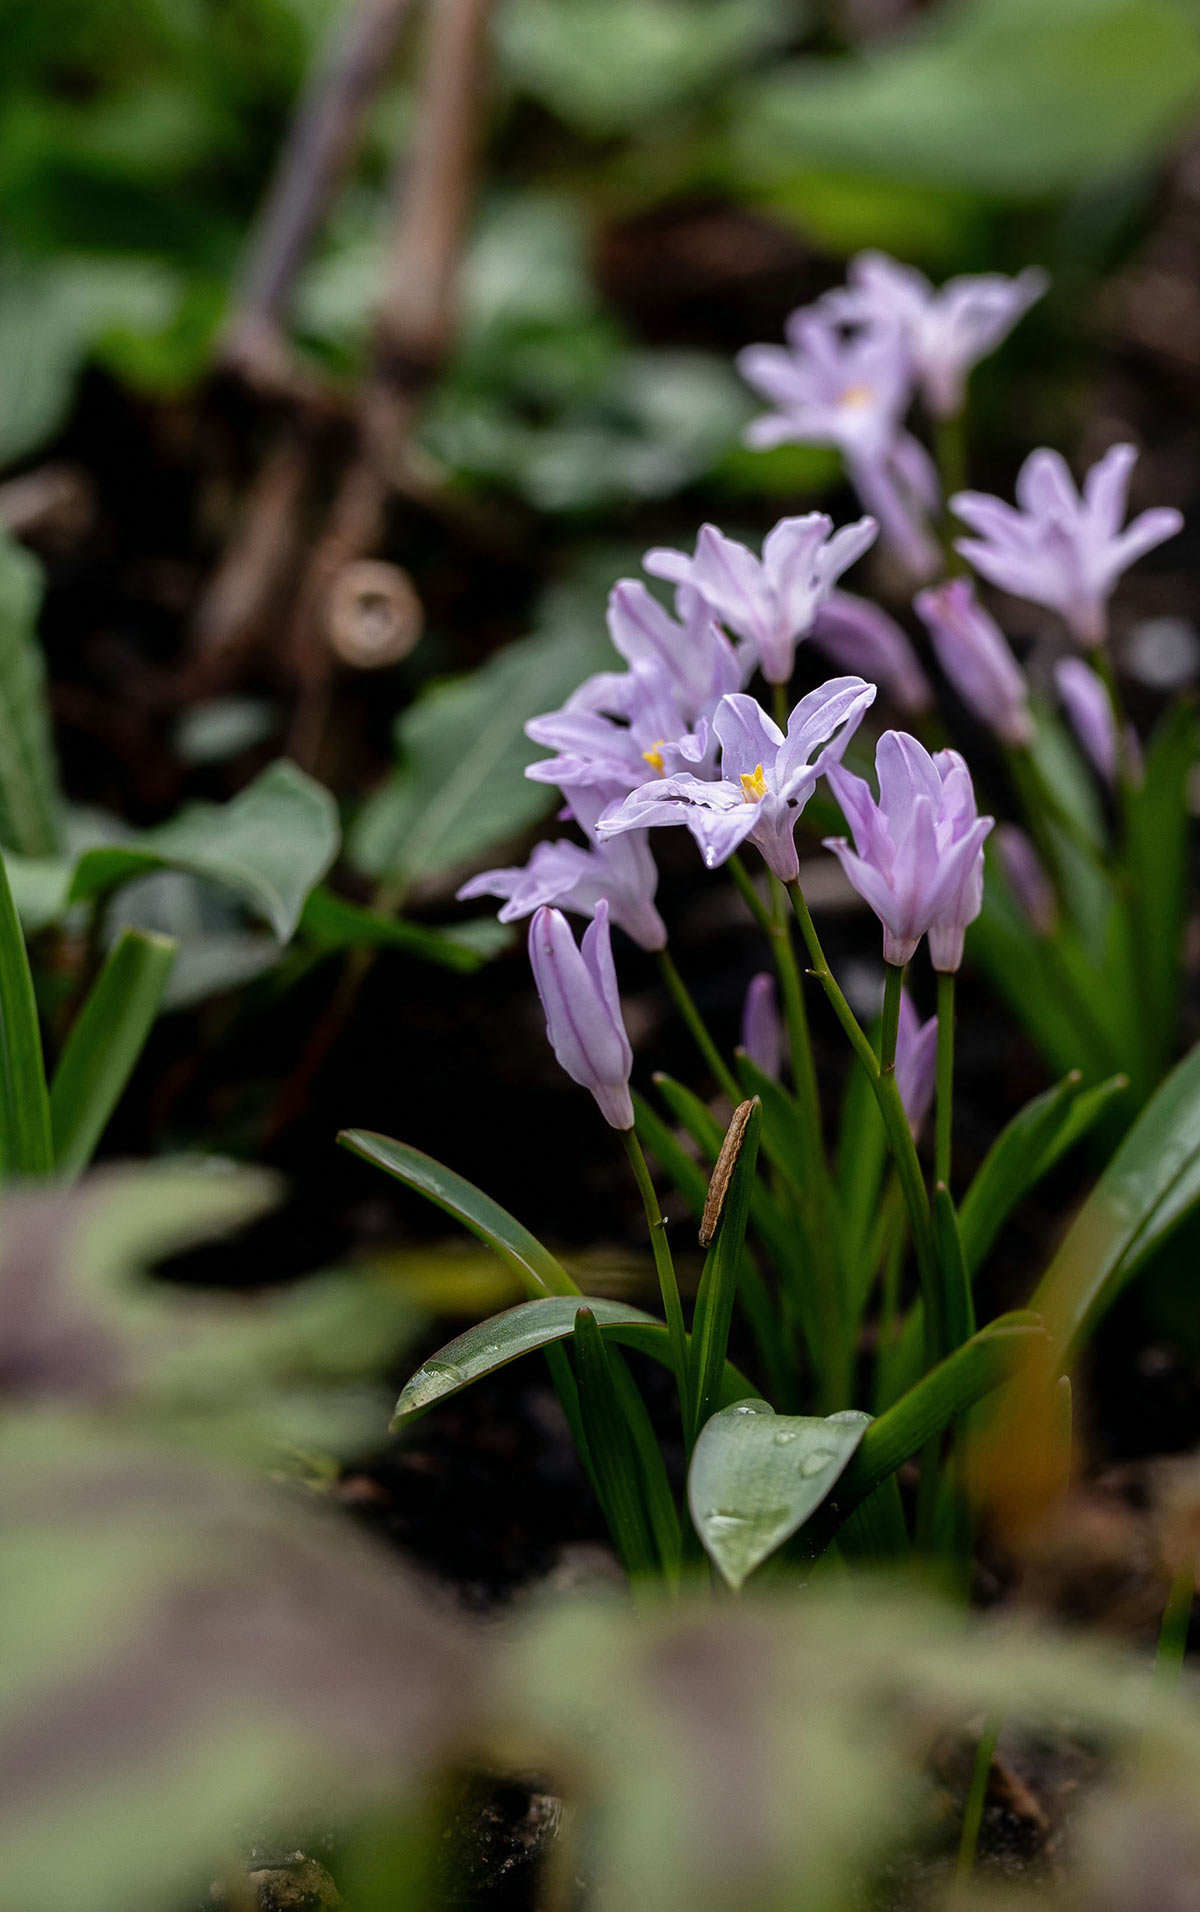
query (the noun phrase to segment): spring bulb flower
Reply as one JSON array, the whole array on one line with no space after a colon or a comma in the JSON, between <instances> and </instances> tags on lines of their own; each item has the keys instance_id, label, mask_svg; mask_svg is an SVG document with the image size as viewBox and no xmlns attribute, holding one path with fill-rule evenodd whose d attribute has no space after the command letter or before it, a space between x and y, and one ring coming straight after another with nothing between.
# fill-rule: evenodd
<instances>
[{"instance_id":1,"label":"spring bulb flower","mask_svg":"<svg viewBox=\"0 0 1200 1912\"><path fill-rule=\"evenodd\" d=\"M846 592L834 591L817 611L810 641L842 671L853 673L877 685L905 715L922 715L934 705L932 688L906 632L888 613L871 601Z\"/></svg>"},{"instance_id":2,"label":"spring bulb flower","mask_svg":"<svg viewBox=\"0 0 1200 1912\"><path fill-rule=\"evenodd\" d=\"M500 922L512 923L547 905L593 917L601 900L607 902L610 919L644 949L657 950L667 946L667 929L654 903L658 874L645 832L632 832L604 839L597 838L594 827L602 811L624 792L621 788L584 786L566 791L569 813L588 839L586 846L564 839L536 844L526 867L499 867L474 876L456 892L460 901L489 895L505 899L498 913Z\"/></svg>"},{"instance_id":3,"label":"spring bulb flower","mask_svg":"<svg viewBox=\"0 0 1200 1912\"><path fill-rule=\"evenodd\" d=\"M1145 511L1122 530L1131 475L1138 454L1131 445L1116 445L1086 475L1081 492L1076 489L1065 461L1057 452L1041 448L1029 455L1016 480L1017 509L992 496L969 491L954 495L950 507L976 536L958 540L956 546L979 574L1003 590L1059 612L1076 640L1085 647L1098 646L1107 636L1108 602L1119 578L1138 558L1182 529L1181 513L1166 506Z\"/></svg>"},{"instance_id":4,"label":"spring bulb flower","mask_svg":"<svg viewBox=\"0 0 1200 1912\"><path fill-rule=\"evenodd\" d=\"M684 583L676 592L677 619L672 617L640 580L620 580L610 594L607 617L609 632L615 649L631 668L654 664L667 673L682 718L691 725L699 717L710 717L721 696L743 688L755 668L755 653L746 646L738 653L714 619L713 606L699 591Z\"/></svg>"},{"instance_id":5,"label":"spring bulb flower","mask_svg":"<svg viewBox=\"0 0 1200 1912\"><path fill-rule=\"evenodd\" d=\"M675 685L665 667L655 660L637 661L626 672L603 672L586 679L560 710L531 719L524 728L531 740L555 751L555 755L527 766L526 775L533 780L567 788L635 789L651 771L663 776L679 769L705 775L715 764L715 741L704 718L691 731L679 704Z\"/></svg>"},{"instance_id":6,"label":"spring bulb flower","mask_svg":"<svg viewBox=\"0 0 1200 1912\"><path fill-rule=\"evenodd\" d=\"M982 359L994 351L1033 303L1043 296L1050 280L1040 268L1029 267L1013 278L1001 274L963 275L936 289L924 274L877 251L859 253L849 264L847 287L826 295L821 304L843 321L873 327L897 327L904 338L914 376L930 414L940 419L955 416L964 405L968 372Z\"/></svg>"},{"instance_id":7,"label":"spring bulb flower","mask_svg":"<svg viewBox=\"0 0 1200 1912\"><path fill-rule=\"evenodd\" d=\"M634 1128L634 1116L629 1087L633 1056L622 1016L611 946L607 903L601 900L578 948L566 919L557 909L541 907L530 922L529 949L535 983L545 1012L547 1035L563 1071L593 1095L607 1123L620 1131Z\"/></svg>"},{"instance_id":8,"label":"spring bulb flower","mask_svg":"<svg viewBox=\"0 0 1200 1912\"><path fill-rule=\"evenodd\" d=\"M973 585L960 577L918 593L914 606L927 627L939 665L969 711L1012 748L1026 748L1034 738L1026 680L998 624L977 601Z\"/></svg>"},{"instance_id":9,"label":"spring bulb flower","mask_svg":"<svg viewBox=\"0 0 1200 1912\"><path fill-rule=\"evenodd\" d=\"M917 583L935 573L940 557L924 516L939 506L937 476L925 449L901 425L912 395L912 376L904 334L897 325L846 330L829 313L807 307L793 313L786 323L787 346L756 345L745 348L736 359L741 376L774 408L747 428L746 442L758 450L789 442L831 445L838 450L865 510L877 518L882 538Z\"/></svg>"},{"instance_id":10,"label":"spring bulb flower","mask_svg":"<svg viewBox=\"0 0 1200 1912\"><path fill-rule=\"evenodd\" d=\"M835 763L828 771L829 783L852 829L854 850L845 839L826 839L826 846L837 855L850 882L875 912L883 927L883 955L888 964L903 965L912 957L922 937L928 935L933 966L940 971L955 971L961 962L965 929L982 907L983 843L995 820L978 817L971 778L962 757L950 749L931 756L916 739L904 733L889 730L880 738L875 756L880 798L874 799L866 782Z\"/></svg>"},{"instance_id":11,"label":"spring bulb flower","mask_svg":"<svg viewBox=\"0 0 1200 1912\"><path fill-rule=\"evenodd\" d=\"M651 549L643 560L647 572L695 590L735 635L751 646L766 679L773 684L786 684L792 676L796 644L810 633L816 611L843 572L874 542L878 527L870 517L835 531L827 514L815 512L779 521L764 540L761 559L709 523L700 528L693 557L672 549Z\"/></svg>"},{"instance_id":12,"label":"spring bulb flower","mask_svg":"<svg viewBox=\"0 0 1200 1912\"><path fill-rule=\"evenodd\" d=\"M1110 787L1115 785L1120 767L1117 731L1112 704L1107 688L1095 672L1080 657L1062 659L1055 667L1055 684L1069 720L1084 751L1103 781ZM1136 734L1130 725L1125 736L1126 764L1132 776L1139 778L1141 769L1140 748Z\"/></svg>"},{"instance_id":13,"label":"spring bulb flower","mask_svg":"<svg viewBox=\"0 0 1200 1912\"><path fill-rule=\"evenodd\" d=\"M1001 822L994 831L994 848L1005 879L1017 904L1038 936L1045 938L1053 934L1058 918L1057 901L1053 885L1031 839L1018 825Z\"/></svg>"},{"instance_id":14,"label":"spring bulb flower","mask_svg":"<svg viewBox=\"0 0 1200 1912\"><path fill-rule=\"evenodd\" d=\"M831 680L801 700L792 712L785 737L752 697L742 693L724 697L714 717L714 729L721 746L721 778L707 782L688 774L668 775L643 785L599 820L599 835L663 825L685 825L697 841L707 868L720 866L745 840L754 843L775 875L786 882L798 877L798 862L794 839L795 825L820 776L835 766L876 695L875 687L854 676Z\"/></svg>"},{"instance_id":15,"label":"spring bulb flower","mask_svg":"<svg viewBox=\"0 0 1200 1912\"><path fill-rule=\"evenodd\" d=\"M901 991L895 1058L895 1080L911 1131L916 1141L930 1108L935 1087L938 1020L936 1015L922 1023L907 990Z\"/></svg>"},{"instance_id":16,"label":"spring bulb flower","mask_svg":"<svg viewBox=\"0 0 1200 1912\"><path fill-rule=\"evenodd\" d=\"M768 970L755 975L747 987L742 1014L740 1047L764 1074L776 1081L780 1078L783 1053L783 1032L778 1008L774 976Z\"/></svg>"}]
</instances>

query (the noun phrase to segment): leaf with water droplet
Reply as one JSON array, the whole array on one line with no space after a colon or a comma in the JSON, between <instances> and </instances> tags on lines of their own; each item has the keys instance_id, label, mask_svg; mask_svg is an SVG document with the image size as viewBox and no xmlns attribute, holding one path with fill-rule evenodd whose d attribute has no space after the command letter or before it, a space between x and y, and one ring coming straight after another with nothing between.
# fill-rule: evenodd
<instances>
[{"instance_id":1,"label":"leaf with water droplet","mask_svg":"<svg viewBox=\"0 0 1200 1912\"><path fill-rule=\"evenodd\" d=\"M728 1584L738 1589L750 1573L802 1526L827 1497L856 1450L870 1417L850 1410L825 1419L776 1415L765 1401L741 1402L710 1417L696 1442L689 1473L688 1498L695 1527L708 1554Z\"/></svg>"}]
</instances>

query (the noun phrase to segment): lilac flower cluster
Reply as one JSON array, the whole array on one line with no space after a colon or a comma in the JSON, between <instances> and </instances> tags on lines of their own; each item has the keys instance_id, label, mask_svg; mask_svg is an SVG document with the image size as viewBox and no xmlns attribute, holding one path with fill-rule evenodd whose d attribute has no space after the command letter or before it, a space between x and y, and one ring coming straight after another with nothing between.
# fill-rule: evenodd
<instances>
[{"instance_id":1,"label":"lilac flower cluster","mask_svg":"<svg viewBox=\"0 0 1200 1912\"><path fill-rule=\"evenodd\" d=\"M971 714L1015 754L1029 752L1036 731L1028 684L1001 628L932 535L941 499L931 458L904 422L917 395L934 421L960 413L969 372L1046 289L1041 271L957 279L941 288L876 253L852 260L848 284L789 318L786 346L752 345L739 356L741 372L774 408L748 429L752 445L813 441L837 446L869 515L839 529L820 511L780 520L757 551L705 523L691 552L653 548L643 560L647 573L674 586L674 615L637 579L618 581L608 601L608 631L625 668L589 677L560 709L531 720L526 734L551 754L527 768L530 778L556 786L582 839L538 843L526 866L495 869L471 878L459 896L497 895L505 922L532 916L530 954L552 1044L567 1073L590 1088L613 1127L631 1127L630 1050L621 1017L608 925L615 923L646 950L666 952L649 830L674 824L689 830L710 870L751 844L781 884L798 883L795 826L822 777L839 804L853 838L827 837L826 846L882 924L884 961L903 968L926 938L934 970L951 975L961 964L966 929L982 908L985 842L994 819L979 815L968 766L954 749L931 753L914 737L893 729L879 737L875 762L878 795L841 761L880 688L917 723L931 708L934 692L909 635L886 610L839 587L844 573L881 537L923 587L913 601L939 667ZM1114 446L1076 489L1059 454L1036 450L1017 477L1017 508L975 492L957 492L948 505L972 533L955 547L987 583L1058 612L1075 642L1092 651L1106 635L1109 599L1124 569L1182 525L1177 511L1153 508L1123 527L1135 451ZM1107 783L1136 773L1136 738L1124 738L1103 679L1079 657L1057 667L1056 687L1089 758ZM1011 885L1046 935L1055 923L1055 893L1027 837L1005 825L996 849ZM904 999L896 1069L914 1132L929 1101L936 1026L920 1024ZM747 1001L743 1046L771 1074L782 1052L772 989L760 976ZM800 644L809 643L842 670L783 712ZM776 692L777 723L747 690L757 671ZM562 910L593 918L578 949Z\"/></svg>"},{"instance_id":2,"label":"lilac flower cluster","mask_svg":"<svg viewBox=\"0 0 1200 1912\"><path fill-rule=\"evenodd\" d=\"M926 450L903 423L917 395L935 420L953 417L962 410L970 368L999 345L1015 323L1046 289L1046 276L1034 267L1011 280L995 274L959 278L936 290L920 272L868 251L852 260L847 284L792 314L785 327L786 346L752 345L738 355L740 373L772 409L748 428L747 442L760 449L791 441L836 447L864 506L878 519L884 540L913 579L922 583L937 574L941 554L929 523L940 507L939 479Z\"/></svg>"}]
</instances>

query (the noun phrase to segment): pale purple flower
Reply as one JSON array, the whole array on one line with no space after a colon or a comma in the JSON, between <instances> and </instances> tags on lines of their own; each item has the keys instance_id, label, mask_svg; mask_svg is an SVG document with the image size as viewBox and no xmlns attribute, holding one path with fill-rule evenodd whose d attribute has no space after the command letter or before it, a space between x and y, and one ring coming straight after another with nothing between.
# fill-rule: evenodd
<instances>
[{"instance_id":1,"label":"pale purple flower","mask_svg":"<svg viewBox=\"0 0 1200 1912\"><path fill-rule=\"evenodd\" d=\"M695 589L733 633L751 645L768 682L785 685L792 675L796 644L810 633L815 613L842 573L874 542L878 527L869 517L835 531L828 515L814 512L779 521L764 539L761 560L744 545L707 523L700 529L693 557L672 549L653 549L642 560L649 573Z\"/></svg>"},{"instance_id":2,"label":"pale purple flower","mask_svg":"<svg viewBox=\"0 0 1200 1912\"><path fill-rule=\"evenodd\" d=\"M854 676L831 680L802 699L792 712L785 737L752 697L740 693L724 697L715 714L713 726L722 748L721 780L708 782L684 773L644 784L598 822L599 834L663 825L685 825L694 837L710 870L725 861L743 841L752 841L780 880L793 881L799 873L793 830L820 777L837 763L876 693L875 687Z\"/></svg>"},{"instance_id":3,"label":"pale purple flower","mask_svg":"<svg viewBox=\"0 0 1200 1912\"><path fill-rule=\"evenodd\" d=\"M1183 518L1175 508L1147 509L1122 531L1131 474L1137 454L1131 445L1116 445L1089 471L1080 494L1061 455L1046 449L1037 450L1025 461L1016 483L1017 510L989 495L964 491L950 500L954 512L977 536L957 541L957 548L983 577L1008 592L1060 612L1077 641L1091 648L1107 636L1107 604L1120 576L1142 555L1182 529Z\"/></svg>"},{"instance_id":4,"label":"pale purple flower","mask_svg":"<svg viewBox=\"0 0 1200 1912\"><path fill-rule=\"evenodd\" d=\"M715 740L705 719L699 719L693 732L680 708L676 686L664 665L654 660L632 664L627 672L601 672L585 680L560 710L531 719L524 728L530 739L556 751L556 756L530 764L524 773L534 781L575 788L633 789L645 780L649 769L663 775L680 768L706 775L715 766Z\"/></svg>"},{"instance_id":5,"label":"pale purple flower","mask_svg":"<svg viewBox=\"0 0 1200 1912\"><path fill-rule=\"evenodd\" d=\"M623 790L583 786L566 792L571 814L590 841L586 846L564 839L536 844L526 867L499 867L474 876L456 892L460 901L490 895L506 899L497 915L502 923L518 921L547 904L592 917L602 899L608 903L611 920L646 950L665 948L668 933L654 902L658 874L645 832L631 832L600 840L594 829L601 811Z\"/></svg>"},{"instance_id":6,"label":"pale purple flower","mask_svg":"<svg viewBox=\"0 0 1200 1912\"><path fill-rule=\"evenodd\" d=\"M776 1081L780 1077L783 1052L783 1033L778 1009L774 977L769 970L755 974L747 988L742 1015L740 1047L761 1072Z\"/></svg>"},{"instance_id":7,"label":"pale purple flower","mask_svg":"<svg viewBox=\"0 0 1200 1912\"><path fill-rule=\"evenodd\" d=\"M744 687L756 664L755 653L748 647L738 652L714 620L713 607L699 591L683 584L676 593L677 618L673 618L640 580L624 579L610 593L607 618L613 645L631 668L654 663L667 672L682 718L690 723L702 716L709 718L721 696Z\"/></svg>"},{"instance_id":8,"label":"pale purple flower","mask_svg":"<svg viewBox=\"0 0 1200 1912\"><path fill-rule=\"evenodd\" d=\"M877 684L905 714L920 715L932 708L933 691L906 632L890 615L873 602L842 591L834 591L818 610L810 641L844 672L851 672Z\"/></svg>"},{"instance_id":9,"label":"pale purple flower","mask_svg":"<svg viewBox=\"0 0 1200 1912\"><path fill-rule=\"evenodd\" d=\"M1002 871L1015 900L1037 934L1045 938L1053 933L1057 920L1057 902L1053 885L1029 836L1015 824L1002 823L997 826L993 841Z\"/></svg>"},{"instance_id":10,"label":"pale purple flower","mask_svg":"<svg viewBox=\"0 0 1200 1912\"><path fill-rule=\"evenodd\" d=\"M1109 692L1101 679L1081 658L1062 659L1054 668L1056 687L1071 724L1086 754L1103 781L1111 787L1116 783L1120 764L1116 724ZM1140 776L1141 765L1140 748L1136 734L1130 725L1126 731L1126 763L1132 775Z\"/></svg>"},{"instance_id":11,"label":"pale purple flower","mask_svg":"<svg viewBox=\"0 0 1200 1912\"><path fill-rule=\"evenodd\" d=\"M931 1106L935 1084L938 1019L936 1015L922 1024L907 990L901 991L895 1058L895 1080L913 1137L917 1138Z\"/></svg>"},{"instance_id":12,"label":"pale purple flower","mask_svg":"<svg viewBox=\"0 0 1200 1912\"><path fill-rule=\"evenodd\" d=\"M829 783L850 825L856 848L843 839L827 839L850 881L882 922L884 961L901 966L911 958L926 933L935 969L955 970L961 962L963 935L982 904L982 846L994 819L978 817L972 783L963 758L950 749L931 756L916 739L904 733L889 730L880 738L875 757L880 796L876 802L865 781L836 764L829 769Z\"/></svg>"},{"instance_id":13,"label":"pale purple flower","mask_svg":"<svg viewBox=\"0 0 1200 1912\"><path fill-rule=\"evenodd\" d=\"M620 1130L631 1130L635 1124L629 1085L633 1056L623 1020L611 947L607 902L598 903L595 914L578 948L566 919L557 909L540 908L531 921L528 948L535 982L545 1012L547 1036L564 1071L594 1096L608 1124Z\"/></svg>"},{"instance_id":14,"label":"pale purple flower","mask_svg":"<svg viewBox=\"0 0 1200 1912\"><path fill-rule=\"evenodd\" d=\"M1026 748L1032 740L1033 730L1026 680L998 624L978 602L972 583L959 577L917 594L914 605L927 627L939 665L968 709L1003 741L1014 748Z\"/></svg>"},{"instance_id":15,"label":"pale purple flower","mask_svg":"<svg viewBox=\"0 0 1200 1912\"><path fill-rule=\"evenodd\" d=\"M838 449L864 508L878 520L882 536L917 583L932 575L940 559L923 514L937 509L939 498L936 474L926 451L900 424L913 392L908 348L900 326L881 326L849 331L815 307L795 311L786 322L787 347L756 345L745 348L736 359L743 378L775 408L747 428L746 443L761 450L786 442L826 444Z\"/></svg>"},{"instance_id":16,"label":"pale purple flower","mask_svg":"<svg viewBox=\"0 0 1200 1912\"><path fill-rule=\"evenodd\" d=\"M822 303L840 319L869 327L897 327L905 340L913 371L929 411L938 418L955 416L964 407L967 374L980 360L994 351L1032 304L1043 295L1050 281L1038 267L1027 268L1014 278L993 274L958 276L937 289L918 269L902 264L881 253L870 251L858 254L850 263L848 286L826 296Z\"/></svg>"}]
</instances>

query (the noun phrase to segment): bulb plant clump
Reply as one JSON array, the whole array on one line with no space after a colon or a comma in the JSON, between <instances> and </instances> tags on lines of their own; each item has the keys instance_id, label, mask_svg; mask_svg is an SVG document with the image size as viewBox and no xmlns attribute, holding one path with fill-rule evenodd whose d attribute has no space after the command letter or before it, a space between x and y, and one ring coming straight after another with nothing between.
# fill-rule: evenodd
<instances>
[{"instance_id":1,"label":"bulb plant clump","mask_svg":"<svg viewBox=\"0 0 1200 1912\"><path fill-rule=\"evenodd\" d=\"M638 578L613 585L607 624L624 669L596 674L526 730L543 755L526 774L557 789L576 837L538 844L527 864L474 875L459 894L501 898L501 920L528 919L529 958L555 1057L621 1138L644 1205L662 1312L582 1294L556 1258L493 1200L405 1144L352 1130L346 1143L447 1209L493 1246L523 1282L528 1300L462 1335L416 1373L399 1399L398 1423L522 1353L543 1350L618 1552L635 1583L677 1587L707 1556L733 1587L773 1554L811 1564L830 1546L875 1560L916 1550L964 1560L969 1541L966 1452L985 1395L995 1426L1053 1396L1090 1322L1138 1262L1132 1241L1105 1258L1084 1219L1045 1273L1028 1310L977 1323L975 1278L1010 1211L1088 1130L1127 1136L1111 1168L1119 1177L1170 1097L1183 868L1157 823L1178 808L1192 742L1172 716L1144 752L1123 710L1109 646L1110 601L1126 568L1181 528L1179 513L1157 507L1124 524L1135 450L1115 445L1077 486L1058 452L1035 449L1018 474L1015 507L963 485L968 374L1047 289L1040 271L959 279L940 289L890 259L867 254L852 262L848 284L790 317L786 344L747 347L738 368L770 409L749 427L748 443L835 445L866 515L840 529L818 510L780 519L757 550L707 523L687 550L649 550L644 570L674 588L670 609ZM713 882L731 882L763 938L765 966L749 986L739 1047L722 1049L681 977L658 905L655 830L686 828ZM970 985L1006 993L1062 1080L1009 1122L968 1187L954 1185L955 990L967 949L975 955ZM697 1052L698 1088L660 1076L654 1102L641 1091L621 1005L614 929L655 955ZM864 1022L826 953L806 893L808 872L828 857L879 922L882 981L877 1018ZM688 1473L681 1505L626 1351L657 1360L672 1373ZM1054 614L1060 658L1039 672L1019 663L990 587ZM664 1182L693 1210L706 1257L693 1303L685 1305L658 1196ZM810 1008L820 992L844 1034L848 1072L838 1136L810 1037ZM901 589L887 607L841 583L865 558ZM967 720L964 752L950 744L934 703ZM728 1358L735 1310L742 1316L747 1373ZM1153 962L1138 962L1147 920L1164 938ZM918 1461L916 1496L902 1498L896 1472ZM933 450L910 428L915 407Z\"/></svg>"}]
</instances>

